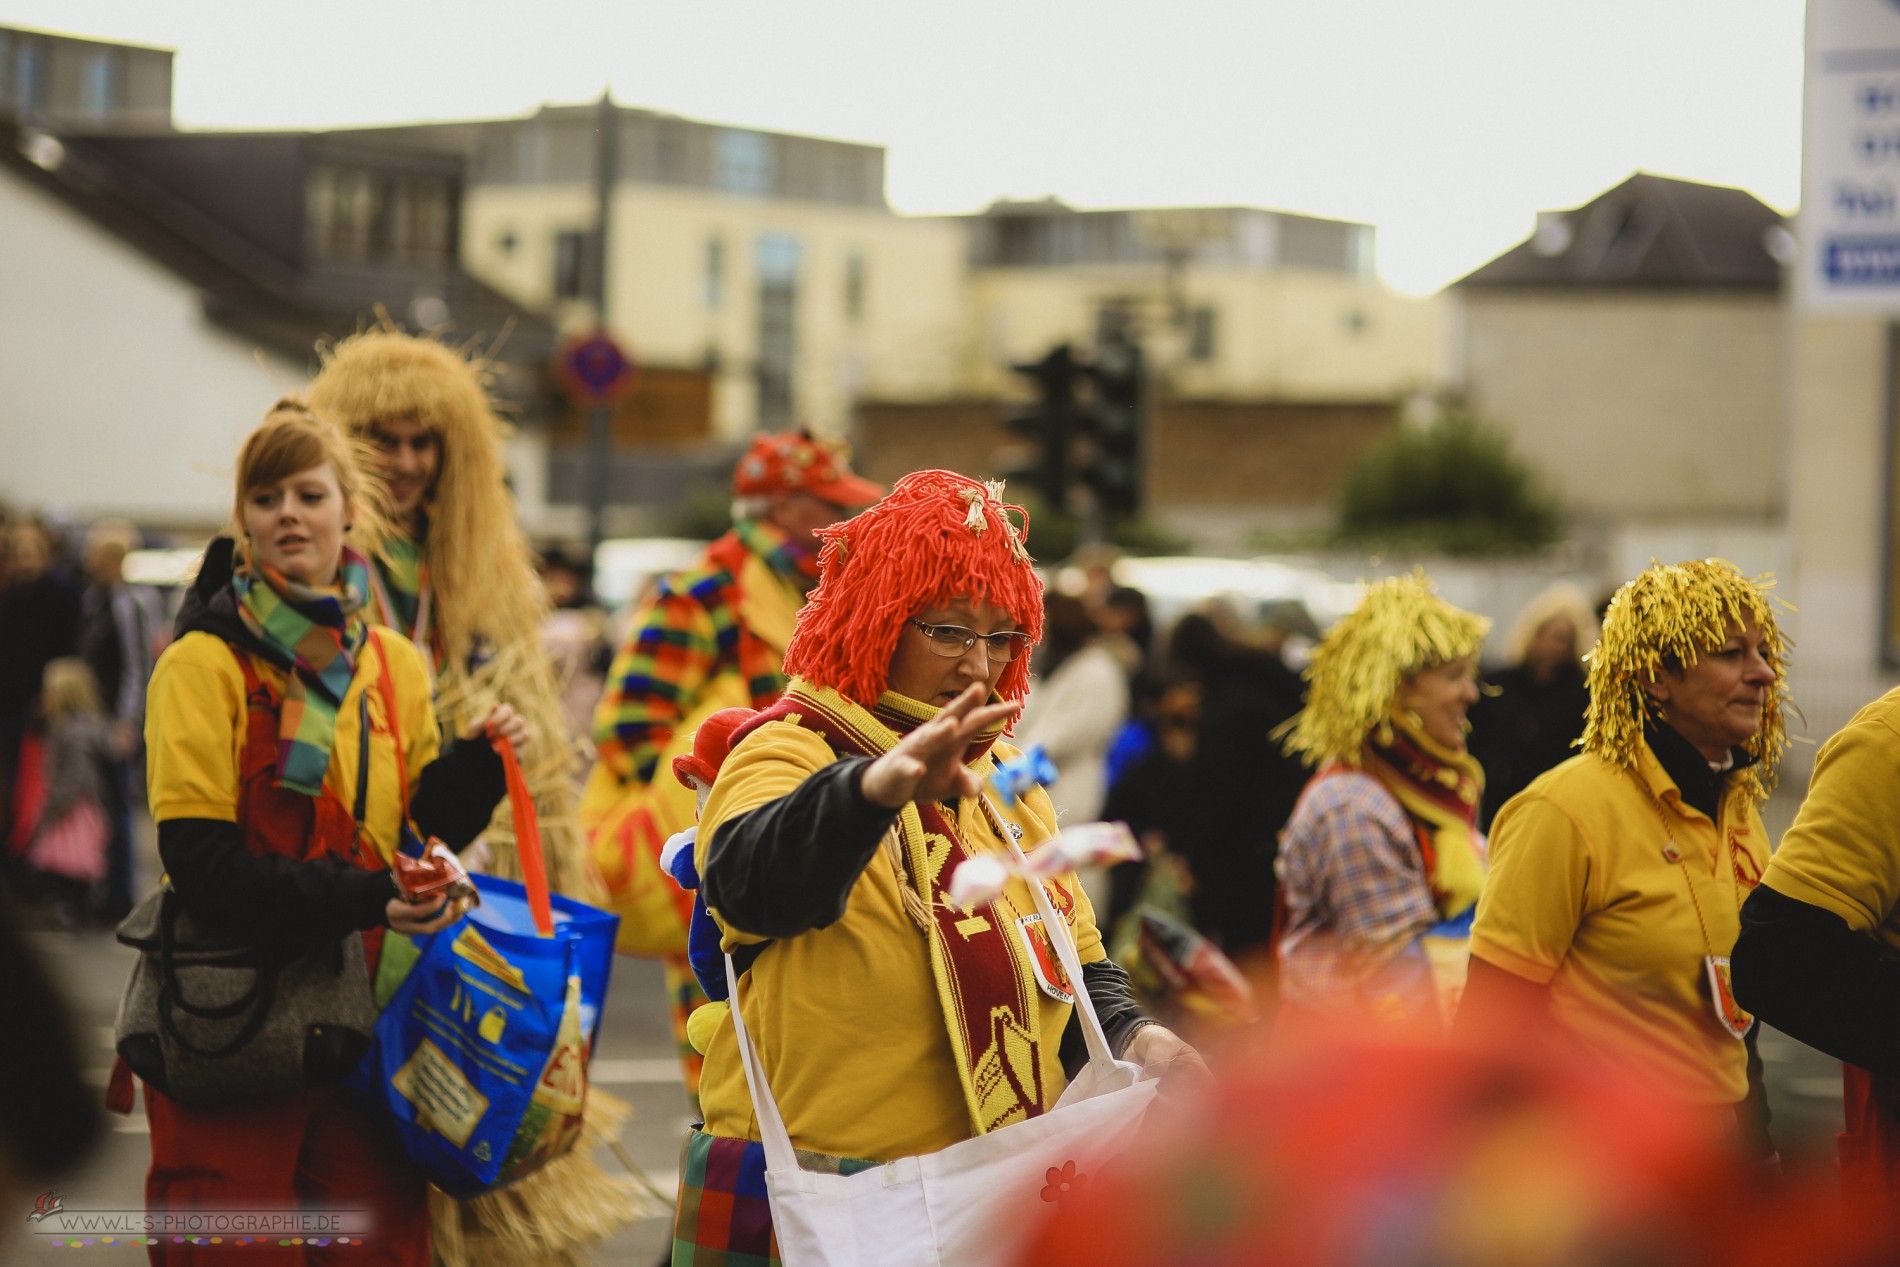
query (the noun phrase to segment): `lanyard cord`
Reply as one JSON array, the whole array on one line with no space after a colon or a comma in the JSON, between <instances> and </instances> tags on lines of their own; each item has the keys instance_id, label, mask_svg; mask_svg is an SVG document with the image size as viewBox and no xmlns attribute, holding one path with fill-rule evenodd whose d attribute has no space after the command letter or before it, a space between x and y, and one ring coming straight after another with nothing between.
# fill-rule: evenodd
<instances>
[{"instance_id":1,"label":"lanyard cord","mask_svg":"<svg viewBox=\"0 0 1900 1267\"><path fill-rule=\"evenodd\" d=\"M1677 867L1684 880L1708 955L1712 959L1717 957L1695 889L1694 883L1688 873L1688 862L1676 844L1668 816L1658 796L1639 772L1632 770L1629 776L1637 781L1657 814L1667 842L1664 852L1665 859ZM1735 898L1738 923L1742 899L1731 859L1728 868ZM1717 832L1717 866L1722 864L1722 845L1719 816L1722 806L1718 801L1718 817L1714 824ZM1724 789L1723 800L1728 795Z\"/></svg>"}]
</instances>

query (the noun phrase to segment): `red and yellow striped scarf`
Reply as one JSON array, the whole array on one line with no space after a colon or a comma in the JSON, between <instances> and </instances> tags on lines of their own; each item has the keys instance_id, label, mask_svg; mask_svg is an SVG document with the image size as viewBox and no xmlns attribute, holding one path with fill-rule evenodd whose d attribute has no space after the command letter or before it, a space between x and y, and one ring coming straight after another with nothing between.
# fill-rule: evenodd
<instances>
[{"instance_id":1,"label":"red and yellow striped scarf","mask_svg":"<svg viewBox=\"0 0 1900 1267\"><path fill-rule=\"evenodd\" d=\"M932 968L974 1132L981 1134L1043 1113L1061 1091L1042 1080L1043 1043L1060 1037L1041 1035L1036 977L1014 924L1035 908L1019 909L1007 892L968 911L951 903L947 889L958 864L982 848L962 839L953 813L941 805L910 803L901 810L896 827L901 877L906 886L905 905L928 939ZM789 721L821 735L841 754L875 757L895 747L903 735L936 715L938 709L887 691L868 710L833 690L794 678L780 701L747 725L747 730L770 721ZM973 743L964 760L983 778L994 768L989 749L1001 733L1001 726Z\"/></svg>"},{"instance_id":2,"label":"red and yellow striped scarf","mask_svg":"<svg viewBox=\"0 0 1900 1267\"><path fill-rule=\"evenodd\" d=\"M1482 768L1467 752L1447 750L1406 719L1394 717L1387 743L1376 729L1363 750L1363 767L1392 792L1413 822L1425 863L1428 880L1441 916L1454 919L1475 905L1483 884L1485 865L1474 826L1483 784Z\"/></svg>"}]
</instances>

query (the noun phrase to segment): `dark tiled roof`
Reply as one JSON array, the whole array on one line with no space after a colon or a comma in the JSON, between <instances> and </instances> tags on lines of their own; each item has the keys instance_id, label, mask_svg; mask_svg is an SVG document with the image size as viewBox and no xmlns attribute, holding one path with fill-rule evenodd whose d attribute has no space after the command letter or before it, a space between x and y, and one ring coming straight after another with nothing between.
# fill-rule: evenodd
<instances>
[{"instance_id":1,"label":"dark tiled roof","mask_svg":"<svg viewBox=\"0 0 1900 1267\"><path fill-rule=\"evenodd\" d=\"M1536 234L1458 281L1455 286L1474 288L1541 287L1707 288L1778 289L1783 268L1771 251L1771 235L1784 228L1783 216L1744 190L1639 173L1579 208L1540 215Z\"/></svg>"},{"instance_id":2,"label":"dark tiled roof","mask_svg":"<svg viewBox=\"0 0 1900 1267\"><path fill-rule=\"evenodd\" d=\"M121 161L108 143L61 136L55 149L46 138L0 118L0 169L49 195L199 290L207 319L293 361L313 365L317 340L350 334L374 320L375 306L384 302L400 320L416 287L439 294L449 307L456 331L492 337L506 328L511 331L501 359L516 368L497 387L529 417L544 414L556 332L549 323L457 268L403 282L351 281L307 275L141 175L136 165ZM28 156L36 146L42 162Z\"/></svg>"}]
</instances>

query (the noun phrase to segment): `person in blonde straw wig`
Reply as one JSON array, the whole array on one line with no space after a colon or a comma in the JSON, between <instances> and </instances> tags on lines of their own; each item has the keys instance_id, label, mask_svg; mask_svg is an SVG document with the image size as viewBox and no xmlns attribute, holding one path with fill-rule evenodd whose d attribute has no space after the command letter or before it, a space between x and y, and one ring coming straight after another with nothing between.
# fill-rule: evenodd
<instances>
[{"instance_id":1,"label":"person in blonde straw wig","mask_svg":"<svg viewBox=\"0 0 1900 1267\"><path fill-rule=\"evenodd\" d=\"M1785 737L1787 644L1778 627L1767 578L1748 578L1726 561L1711 559L1650 567L1615 593L1589 661L1590 703L1579 754L1539 778L1498 812L1492 831L1492 863L1473 931L1471 971L1462 1026L1539 1033L1598 1058L1693 1106L1709 1109L1712 1125L1760 1156L1771 1155L1761 1097L1751 1091L1751 1018L1735 1001L1728 967L1743 901L1761 879L1769 849L1758 806L1772 788Z\"/></svg>"},{"instance_id":2,"label":"person in blonde straw wig","mask_svg":"<svg viewBox=\"0 0 1900 1267\"><path fill-rule=\"evenodd\" d=\"M1305 674L1309 684L1305 707L1283 730L1286 749L1316 767L1282 835L1278 863L1286 925L1278 949L1283 1024L1295 1028L1319 1015L1374 1018L1437 1025L1460 983L1465 932L1483 879L1484 844L1474 825L1483 785L1482 771L1465 750L1465 714L1477 696L1475 664L1490 621L1445 602L1422 572L1372 583L1357 608L1326 633Z\"/></svg>"},{"instance_id":3,"label":"person in blonde straw wig","mask_svg":"<svg viewBox=\"0 0 1900 1267\"><path fill-rule=\"evenodd\" d=\"M574 768L579 746L566 732L560 684L540 639L540 627L547 605L506 484L501 443L507 431L489 395L495 363L472 348L461 351L429 337L405 333L387 321L321 349L322 368L307 392L310 406L373 445L389 511L389 528L366 542L372 555L372 617L413 641L433 668L436 712L444 729L458 728L498 700L511 704L532 726L523 764L538 814L551 887L589 901L596 887L575 812ZM448 1263L532 1259L550 1263L609 1233L637 1209L629 1187L604 1175L581 1147L513 1189L458 1204L436 1194L436 1250ZM513 878L520 874L505 806L487 832L490 871ZM596 1087L589 1095L589 1123L612 1135L627 1109Z\"/></svg>"}]
</instances>

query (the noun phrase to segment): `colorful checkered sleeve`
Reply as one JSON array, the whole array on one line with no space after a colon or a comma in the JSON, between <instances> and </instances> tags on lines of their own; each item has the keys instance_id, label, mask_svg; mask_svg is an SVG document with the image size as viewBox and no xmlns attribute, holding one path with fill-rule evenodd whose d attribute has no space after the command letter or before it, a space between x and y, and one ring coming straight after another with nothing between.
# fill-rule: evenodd
<instances>
[{"instance_id":1,"label":"colorful checkered sleeve","mask_svg":"<svg viewBox=\"0 0 1900 1267\"><path fill-rule=\"evenodd\" d=\"M1288 929L1280 951L1287 993L1312 1006L1337 1006L1395 990L1409 994L1409 979L1428 969L1417 939L1439 919L1409 817L1390 793L1369 774L1333 774L1308 789L1285 832L1278 866L1289 910Z\"/></svg>"},{"instance_id":2,"label":"colorful checkered sleeve","mask_svg":"<svg viewBox=\"0 0 1900 1267\"><path fill-rule=\"evenodd\" d=\"M637 616L628 638L613 662L594 720L594 737L599 757L623 784L636 781L643 786L653 781L658 760L680 722L691 712L705 684L734 653L735 627L720 594L724 573L663 584Z\"/></svg>"}]
</instances>

